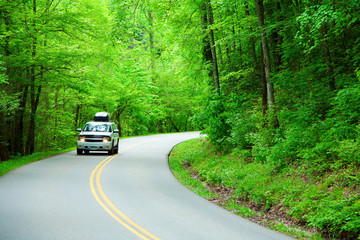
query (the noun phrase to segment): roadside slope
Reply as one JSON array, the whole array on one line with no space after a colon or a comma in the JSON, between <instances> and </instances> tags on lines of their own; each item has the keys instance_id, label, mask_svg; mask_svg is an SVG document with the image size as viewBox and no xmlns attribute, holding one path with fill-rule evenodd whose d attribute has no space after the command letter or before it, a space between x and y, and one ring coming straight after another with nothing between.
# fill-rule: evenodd
<instances>
[{"instance_id":1,"label":"roadside slope","mask_svg":"<svg viewBox=\"0 0 360 240\"><path fill-rule=\"evenodd\" d=\"M334 237L330 239L355 239L359 238L360 220L360 198L356 186L349 183L349 179L341 179L342 174L326 174L322 177L305 174L304 166L289 166L280 172L272 165L241 158L235 153L226 155L216 154L206 139L196 139L183 143L175 148L170 157L170 166L175 176L184 184L194 191L211 201L233 212L260 224L292 235L300 239L321 239Z\"/></svg>"}]
</instances>

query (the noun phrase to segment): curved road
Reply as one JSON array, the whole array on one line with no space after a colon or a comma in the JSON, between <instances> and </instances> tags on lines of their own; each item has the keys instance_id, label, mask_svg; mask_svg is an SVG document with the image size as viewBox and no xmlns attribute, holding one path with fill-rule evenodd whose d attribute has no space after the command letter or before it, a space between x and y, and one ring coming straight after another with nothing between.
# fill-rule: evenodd
<instances>
[{"instance_id":1,"label":"curved road","mask_svg":"<svg viewBox=\"0 0 360 240\"><path fill-rule=\"evenodd\" d=\"M239 217L211 203L188 190L176 180L169 169L167 156L173 146L184 140L198 137L200 133L192 133L169 134L125 139L120 142L121 146L119 154L111 156L101 153L77 156L75 151L51 157L44 160L29 164L0 177L0 240L7 240L24 239L29 240L68 240L72 239L81 240L111 240L154 239L173 240L177 239L186 240L235 239L268 240L292 239L287 236L267 229Z\"/></svg>"}]
</instances>

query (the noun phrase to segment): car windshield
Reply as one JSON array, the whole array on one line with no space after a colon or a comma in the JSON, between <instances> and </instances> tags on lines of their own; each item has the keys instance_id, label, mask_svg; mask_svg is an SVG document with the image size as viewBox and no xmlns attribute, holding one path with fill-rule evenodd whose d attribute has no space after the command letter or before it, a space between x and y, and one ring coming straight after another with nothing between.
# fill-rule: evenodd
<instances>
[{"instance_id":1,"label":"car windshield","mask_svg":"<svg viewBox=\"0 0 360 240\"><path fill-rule=\"evenodd\" d=\"M110 126L109 124L99 123L87 123L84 128L83 131L94 132L110 132L111 130Z\"/></svg>"}]
</instances>

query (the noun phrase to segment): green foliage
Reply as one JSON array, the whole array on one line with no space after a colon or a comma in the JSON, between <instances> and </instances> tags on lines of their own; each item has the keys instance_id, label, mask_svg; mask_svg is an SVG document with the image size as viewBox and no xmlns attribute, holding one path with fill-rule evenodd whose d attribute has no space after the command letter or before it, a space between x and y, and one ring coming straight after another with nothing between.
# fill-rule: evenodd
<instances>
[{"instance_id":1,"label":"green foliage","mask_svg":"<svg viewBox=\"0 0 360 240\"><path fill-rule=\"evenodd\" d=\"M196 21L189 25L187 34L179 36L176 32L185 30L184 25L176 23L179 19L174 14L170 19L166 9L176 11L183 8L181 4L168 8L167 3L155 1L138 2L98 1L81 0L74 2L69 1L53 2L42 0L33 1L4 1L0 2L1 16L0 28L1 32L0 44L2 48L1 52L0 85L4 87L1 104L9 106L21 106L5 113L6 117L0 124L3 128L10 120L12 123L2 137L9 140L8 151L0 147L4 155L24 154L24 148L28 149L33 137L35 142L35 151L44 151L66 147L74 144L74 130L93 118L93 114L99 111L111 112L112 119L119 126L122 135L133 135L166 132L198 130L197 121L192 121L193 117L200 109L200 103L206 90L207 73L203 68L197 44L201 41L201 35L188 41L198 27ZM181 18L188 16L194 6L183 9ZM35 128L35 136L31 135L28 128ZM31 123L31 116L35 116L35 123Z\"/></svg>"},{"instance_id":2,"label":"green foliage","mask_svg":"<svg viewBox=\"0 0 360 240\"><path fill-rule=\"evenodd\" d=\"M0 90L0 113L4 115L5 116L10 116L14 114L14 113L18 108L19 103L16 95L8 95L5 90Z\"/></svg>"},{"instance_id":3,"label":"green foliage","mask_svg":"<svg viewBox=\"0 0 360 240\"><path fill-rule=\"evenodd\" d=\"M227 114L227 119L226 121L229 126L230 130L229 129L230 135L228 141L231 148L250 149L253 147L253 142L251 142L251 135L257 132L257 121L259 120L254 111L250 109L250 103L249 99L245 96L240 96L232 93L226 102Z\"/></svg>"},{"instance_id":4,"label":"green foliage","mask_svg":"<svg viewBox=\"0 0 360 240\"><path fill-rule=\"evenodd\" d=\"M230 134L229 131L230 126L226 121L224 94L214 93L209 99L207 103L207 107L205 109L203 113L203 119L202 121L206 123L207 128L202 132L209 135L209 140L217 145L215 146L219 146L219 150L227 148L227 141L226 141Z\"/></svg>"},{"instance_id":5,"label":"green foliage","mask_svg":"<svg viewBox=\"0 0 360 240\"><path fill-rule=\"evenodd\" d=\"M359 227L360 225L360 202L357 197L350 197L352 198L342 200L336 199L333 200L329 199L323 199L317 206L322 210L311 212L305 217L307 221L311 222L311 225L318 227L320 229L329 228L329 232L337 232L341 234L344 233L352 232L355 236L360 233ZM313 213L316 212L316 214Z\"/></svg>"},{"instance_id":6,"label":"green foliage","mask_svg":"<svg viewBox=\"0 0 360 240\"><path fill-rule=\"evenodd\" d=\"M340 90L334 98L333 101L333 108L330 113L331 118L331 122L333 126L330 131L331 135L336 137L338 140L349 139L356 139L358 136L358 125L360 121L360 108L358 103L360 102L360 85L359 84Z\"/></svg>"},{"instance_id":7,"label":"green foliage","mask_svg":"<svg viewBox=\"0 0 360 240\"><path fill-rule=\"evenodd\" d=\"M245 202L260 209L265 214L282 209L288 216L307 223L309 227L314 227L335 239L355 239L359 237L360 221L360 197L358 193L358 188L360 181L358 166L351 165L339 166L335 169L329 169L320 175L310 174L317 170L323 162L296 162L282 167L283 171L279 172L276 165L269 163L262 163L255 161L249 161L243 157L239 157L238 151L230 154L216 154L216 150L210 143L203 140L191 140L180 146L176 153L176 159L181 159L190 166L192 170L198 172L201 180L208 184L232 188L234 192L227 208L232 210L236 209L241 216L250 217L257 213L245 209L239 202ZM170 162L174 161L171 155Z\"/></svg>"},{"instance_id":8,"label":"green foliage","mask_svg":"<svg viewBox=\"0 0 360 240\"><path fill-rule=\"evenodd\" d=\"M227 96L223 94L214 93L207 101L207 105L200 117L200 121L205 125L205 129L203 132L209 135L210 141L217 147L218 151L228 151L236 147L245 149L249 149L253 146L253 142L251 142L252 135L258 131L256 127L258 118L250 109L248 111L249 103L245 97L234 94Z\"/></svg>"},{"instance_id":9,"label":"green foliage","mask_svg":"<svg viewBox=\"0 0 360 240\"><path fill-rule=\"evenodd\" d=\"M36 153L35 154L28 156L13 156L10 160L2 162L0 162L0 176L1 176L17 168L30 163L44 159L56 154L57 154L70 151L75 149L73 146L72 149L64 149L60 151L55 151Z\"/></svg>"},{"instance_id":10,"label":"green foliage","mask_svg":"<svg viewBox=\"0 0 360 240\"><path fill-rule=\"evenodd\" d=\"M9 83L7 82L7 78L6 74L3 73L6 71L6 68L3 67L3 62L0 61L0 85L3 84ZM0 55L1 57L3 56L1 55Z\"/></svg>"},{"instance_id":11,"label":"green foliage","mask_svg":"<svg viewBox=\"0 0 360 240\"><path fill-rule=\"evenodd\" d=\"M203 145L203 141L188 141L175 147L172 151L169 160L169 164L172 171L176 178L182 183L204 198L211 198L216 196L208 190L203 184L195 179L193 179L189 173L189 168L188 170L184 169L184 165L188 166L192 165L195 159L201 158L201 156L204 156L204 152L199 149L198 151L191 147L195 144L199 146Z\"/></svg>"}]
</instances>

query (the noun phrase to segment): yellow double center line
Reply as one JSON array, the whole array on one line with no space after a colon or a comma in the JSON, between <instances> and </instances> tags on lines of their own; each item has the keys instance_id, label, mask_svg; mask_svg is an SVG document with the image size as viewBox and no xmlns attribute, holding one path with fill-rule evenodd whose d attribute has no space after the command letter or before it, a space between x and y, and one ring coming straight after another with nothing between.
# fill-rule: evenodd
<instances>
[{"instance_id":1,"label":"yellow double center line","mask_svg":"<svg viewBox=\"0 0 360 240\"><path fill-rule=\"evenodd\" d=\"M93 195L96 200L112 217L126 228L136 235L142 239L147 240L152 239L157 240L161 240L134 222L118 209L108 198L103 191L100 182L100 176L105 166L118 155L130 149L147 142L154 141L155 139L146 141L135 144L123 149L116 155L110 156L104 160L99 164L96 167L93 171L90 177L90 185L91 191Z\"/></svg>"}]
</instances>

